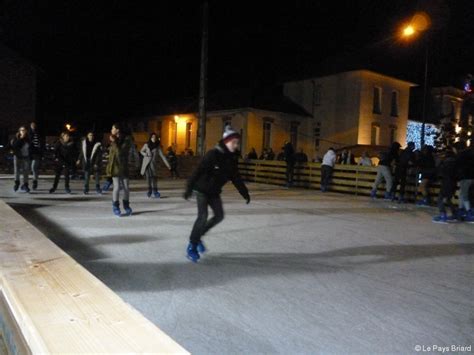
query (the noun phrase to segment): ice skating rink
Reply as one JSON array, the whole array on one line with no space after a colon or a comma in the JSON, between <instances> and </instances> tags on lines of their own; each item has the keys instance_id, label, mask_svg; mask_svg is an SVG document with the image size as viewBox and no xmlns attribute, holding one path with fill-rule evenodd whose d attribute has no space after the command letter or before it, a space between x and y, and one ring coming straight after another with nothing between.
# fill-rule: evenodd
<instances>
[{"instance_id":1,"label":"ice skating rink","mask_svg":"<svg viewBox=\"0 0 474 355\"><path fill-rule=\"evenodd\" d=\"M253 200L248 206L229 184L223 196L226 217L223 223L211 231L205 239L209 251L198 264L192 264L184 256L188 236L196 215L196 203L184 201L181 196L185 181L159 181L163 198L159 200L146 198L142 181L132 183L131 205L134 210L133 217L112 217L110 192L104 196L82 195L80 181L72 182L73 195L62 194L62 184L55 195L46 194L52 181L40 180L40 190L29 195L12 192L12 180L0 179L0 196L53 241L190 352L197 354L297 354L332 353L345 354L416 353L416 346L468 346L474 344L474 225L458 224L441 225L430 222L435 210L380 201L374 202L365 197L296 189L285 190L276 186L248 184Z\"/></svg>"}]
</instances>

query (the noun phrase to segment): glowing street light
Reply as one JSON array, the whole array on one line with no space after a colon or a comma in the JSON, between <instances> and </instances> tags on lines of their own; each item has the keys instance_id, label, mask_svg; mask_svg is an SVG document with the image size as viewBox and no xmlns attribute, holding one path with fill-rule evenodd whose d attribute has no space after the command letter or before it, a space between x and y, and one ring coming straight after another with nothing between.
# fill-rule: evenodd
<instances>
[{"instance_id":1,"label":"glowing street light","mask_svg":"<svg viewBox=\"0 0 474 355\"><path fill-rule=\"evenodd\" d=\"M413 26L412 25L408 25L403 29L402 33L404 37L409 37L415 34L415 30Z\"/></svg>"},{"instance_id":2,"label":"glowing street light","mask_svg":"<svg viewBox=\"0 0 474 355\"><path fill-rule=\"evenodd\" d=\"M65 125L66 129L69 131L71 131L72 125L68 123L66 124Z\"/></svg>"}]
</instances>

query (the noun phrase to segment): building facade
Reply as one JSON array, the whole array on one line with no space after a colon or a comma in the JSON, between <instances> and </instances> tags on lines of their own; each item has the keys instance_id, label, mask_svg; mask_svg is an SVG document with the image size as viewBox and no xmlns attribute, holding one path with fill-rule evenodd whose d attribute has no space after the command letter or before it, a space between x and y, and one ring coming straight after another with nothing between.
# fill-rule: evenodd
<instances>
[{"instance_id":1,"label":"building facade","mask_svg":"<svg viewBox=\"0 0 474 355\"><path fill-rule=\"evenodd\" d=\"M416 84L367 70L355 70L327 76L288 82L284 84L284 94L312 114L311 128L313 144L312 154L316 156L322 156L329 147L339 148L348 147L354 148L360 146L365 148L387 146L396 140L403 146L406 142L406 137L409 103L410 88Z\"/></svg>"},{"instance_id":2,"label":"building facade","mask_svg":"<svg viewBox=\"0 0 474 355\"><path fill-rule=\"evenodd\" d=\"M296 149L308 152L312 146L312 138L310 132L312 120L311 115L287 98L283 97L277 93L273 95L242 95L238 93L233 96L228 93L224 95L214 95L210 97L207 114L206 133L206 150L211 149L221 138L226 125L230 125L241 134L241 149L242 156L247 155L253 147L259 156L265 148L271 148L277 155L286 141L291 141ZM173 147L178 154L195 153L197 145L197 134L198 118L196 105L187 105L192 108L180 107L165 110L173 113L152 115L142 118L134 119L135 125L133 129L135 141L139 147L147 140L150 132L158 132L163 148Z\"/></svg>"}]
</instances>

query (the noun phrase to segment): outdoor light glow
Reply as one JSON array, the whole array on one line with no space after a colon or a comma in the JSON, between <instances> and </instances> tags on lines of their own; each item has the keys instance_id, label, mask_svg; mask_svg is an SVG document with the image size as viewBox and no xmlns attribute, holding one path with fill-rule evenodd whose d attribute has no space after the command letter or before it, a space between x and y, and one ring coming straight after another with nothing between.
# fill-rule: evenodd
<instances>
[{"instance_id":1,"label":"outdoor light glow","mask_svg":"<svg viewBox=\"0 0 474 355\"><path fill-rule=\"evenodd\" d=\"M67 123L68 124L65 124L66 129L69 131L70 131L72 127L71 124Z\"/></svg>"},{"instance_id":2,"label":"outdoor light glow","mask_svg":"<svg viewBox=\"0 0 474 355\"><path fill-rule=\"evenodd\" d=\"M457 124L456 123L455 130L455 131L457 134L461 132L462 131L462 127L461 127Z\"/></svg>"},{"instance_id":3,"label":"outdoor light glow","mask_svg":"<svg viewBox=\"0 0 474 355\"><path fill-rule=\"evenodd\" d=\"M413 26L411 25L406 26L403 30L403 36L408 37L412 36L415 32L415 30Z\"/></svg>"},{"instance_id":4,"label":"outdoor light glow","mask_svg":"<svg viewBox=\"0 0 474 355\"><path fill-rule=\"evenodd\" d=\"M407 128L407 132L406 141L409 142L411 141L415 143L416 149L421 149L421 123L414 121L408 121ZM435 125L430 124L426 124L425 129L425 138L424 140L426 145L435 146L435 138L438 131Z\"/></svg>"}]
</instances>

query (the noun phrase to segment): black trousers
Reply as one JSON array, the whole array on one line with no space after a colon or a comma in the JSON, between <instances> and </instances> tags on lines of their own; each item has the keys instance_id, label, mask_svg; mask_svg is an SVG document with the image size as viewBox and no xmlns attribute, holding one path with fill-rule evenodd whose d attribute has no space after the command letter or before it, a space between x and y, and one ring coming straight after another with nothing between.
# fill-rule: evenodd
<instances>
[{"instance_id":1,"label":"black trousers","mask_svg":"<svg viewBox=\"0 0 474 355\"><path fill-rule=\"evenodd\" d=\"M54 181L53 186L55 189L59 186L58 185L62 171L64 170L64 172L65 188L68 189L69 187L70 176L72 169L72 167L66 164L57 164L55 168L55 177Z\"/></svg>"},{"instance_id":2,"label":"black trousers","mask_svg":"<svg viewBox=\"0 0 474 355\"><path fill-rule=\"evenodd\" d=\"M190 243L194 245L199 244L203 235L216 225L221 222L224 218L224 214L221 197L219 195L215 196L209 196L202 193L196 192L197 201L198 215L193 227L190 237ZM212 218L208 219L208 206L210 206L214 214Z\"/></svg>"},{"instance_id":3,"label":"black trousers","mask_svg":"<svg viewBox=\"0 0 474 355\"><path fill-rule=\"evenodd\" d=\"M391 190L392 195L394 195L397 189L398 184L400 187L399 192L401 197L403 197L405 193L407 179L408 169L404 167L397 167L395 170L394 179Z\"/></svg>"},{"instance_id":4,"label":"black trousers","mask_svg":"<svg viewBox=\"0 0 474 355\"><path fill-rule=\"evenodd\" d=\"M325 189L329 186L332 176L333 168L330 166L326 165L322 165L321 168L321 187Z\"/></svg>"},{"instance_id":5,"label":"black trousers","mask_svg":"<svg viewBox=\"0 0 474 355\"><path fill-rule=\"evenodd\" d=\"M456 206L452 203L452 199L455 193L456 187L456 181L442 181L440 191L438 197L438 201L437 205L440 213L447 213L446 208L450 209L453 215L456 215Z\"/></svg>"}]
</instances>

